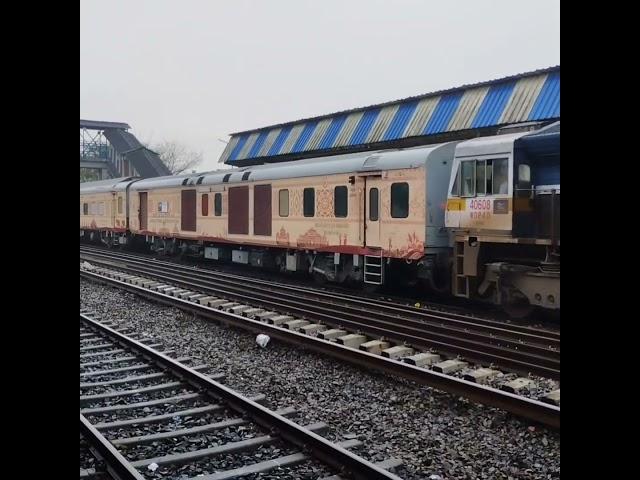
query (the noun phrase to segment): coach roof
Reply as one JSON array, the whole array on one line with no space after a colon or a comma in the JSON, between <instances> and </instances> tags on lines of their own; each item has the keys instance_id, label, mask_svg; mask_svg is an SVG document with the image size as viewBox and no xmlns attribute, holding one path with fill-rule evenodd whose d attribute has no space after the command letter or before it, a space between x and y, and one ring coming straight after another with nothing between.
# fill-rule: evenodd
<instances>
[{"instance_id":1,"label":"coach roof","mask_svg":"<svg viewBox=\"0 0 640 480\"><path fill-rule=\"evenodd\" d=\"M205 175L200 185L214 185L222 183L239 183L246 181L261 181L352 173L371 171L380 171L410 168L417 168L425 164L431 156L454 142L400 150L365 152L271 164L243 168L217 172L213 174ZM225 182L224 178L229 175Z\"/></svg>"},{"instance_id":2,"label":"coach roof","mask_svg":"<svg viewBox=\"0 0 640 480\"><path fill-rule=\"evenodd\" d=\"M91 194L112 192L125 190L131 181L135 181L136 177L120 177L122 178L117 178L97 181L80 183L80 194Z\"/></svg>"}]
</instances>

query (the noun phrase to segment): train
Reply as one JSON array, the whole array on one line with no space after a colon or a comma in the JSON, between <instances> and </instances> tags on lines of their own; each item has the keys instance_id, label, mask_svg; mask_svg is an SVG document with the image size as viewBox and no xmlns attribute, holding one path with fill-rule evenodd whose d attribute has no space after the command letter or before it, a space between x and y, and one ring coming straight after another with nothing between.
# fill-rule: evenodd
<instances>
[{"instance_id":1,"label":"train","mask_svg":"<svg viewBox=\"0 0 640 480\"><path fill-rule=\"evenodd\" d=\"M513 317L524 317L537 308L560 313L560 121L536 129L506 130L495 135L400 149L359 152L199 173L151 178L123 178L80 183L80 240L122 248L142 247L161 255L185 255L288 272L303 272L322 282L357 285L372 292L388 284L498 305Z\"/></svg>"}]
</instances>

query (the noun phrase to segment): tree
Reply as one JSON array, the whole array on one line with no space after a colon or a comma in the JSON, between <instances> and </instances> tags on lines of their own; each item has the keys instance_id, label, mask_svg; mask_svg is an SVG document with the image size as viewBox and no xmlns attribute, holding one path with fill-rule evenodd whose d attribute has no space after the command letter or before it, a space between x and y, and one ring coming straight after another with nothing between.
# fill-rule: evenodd
<instances>
[{"instance_id":1,"label":"tree","mask_svg":"<svg viewBox=\"0 0 640 480\"><path fill-rule=\"evenodd\" d=\"M182 143L174 141L164 141L149 148L158 154L160 158L174 176L175 175L182 173L199 165L203 160L203 156L202 152L197 152L192 150Z\"/></svg>"},{"instance_id":2,"label":"tree","mask_svg":"<svg viewBox=\"0 0 640 480\"><path fill-rule=\"evenodd\" d=\"M84 168L80 167L80 182L87 182L99 180L101 179L100 174L100 170L92 168Z\"/></svg>"}]
</instances>

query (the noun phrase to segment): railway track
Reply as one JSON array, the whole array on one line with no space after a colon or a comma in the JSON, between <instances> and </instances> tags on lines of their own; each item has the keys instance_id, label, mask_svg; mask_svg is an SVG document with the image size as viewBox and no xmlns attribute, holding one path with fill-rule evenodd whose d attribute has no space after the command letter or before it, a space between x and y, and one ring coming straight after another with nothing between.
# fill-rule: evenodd
<instances>
[{"instance_id":1,"label":"railway track","mask_svg":"<svg viewBox=\"0 0 640 480\"><path fill-rule=\"evenodd\" d=\"M494 387L496 370L485 367L475 368L457 357L442 361L441 355L425 351L417 353L414 349L401 344L390 347L387 340L373 339L368 341L366 336L337 329L251 305L254 300L254 292L245 290L240 303L212 295L208 288L191 280L187 283L191 286L185 289L185 280L171 275L148 272L143 275L138 268L132 268L124 261L103 260L109 267L81 267L81 276L100 282L113 284L138 295L192 312L205 318L242 328L257 333L265 333L272 337L372 369L402 377L486 404L504 409L518 415L559 429L559 391L554 391L547 401L555 404L550 404L520 395L535 382L528 378L502 379L502 389ZM438 364L443 368L438 371Z\"/></svg>"},{"instance_id":2,"label":"railway track","mask_svg":"<svg viewBox=\"0 0 640 480\"><path fill-rule=\"evenodd\" d=\"M431 313L387 303L361 299L353 296L339 295L272 282L202 270L168 262L154 261L133 255L81 248L81 258L120 268L130 273L144 275L188 289L194 289L235 302L248 302L253 306L267 309L338 329L364 334L368 337L384 339L396 344L406 344L418 350L428 349L450 358L461 357L477 364L496 367L525 376L532 374L556 380L560 378L560 334L519 326L507 326L503 323L455 314L450 315ZM251 293L251 301L246 297L249 289Z\"/></svg>"},{"instance_id":3,"label":"railway track","mask_svg":"<svg viewBox=\"0 0 640 480\"><path fill-rule=\"evenodd\" d=\"M328 427L323 423L301 426L291 420L296 413L290 406L274 412L260 404L265 396L245 397L222 384L222 375L209 373L206 365L188 366L189 358L171 358L173 352L156 350L163 346L150 339L135 338L118 330L113 323L102 323L80 312L80 405L81 463L87 446L99 460L91 464L98 468L81 468L81 477L129 479L160 478L197 478L201 480L222 480L277 471L283 478L304 478L307 470L314 472L314 478L338 479L337 474L347 478L370 479L399 479L389 470L401 464L394 458L374 465L348 450L362 444L356 439L334 444L320 435Z\"/></svg>"},{"instance_id":4,"label":"railway track","mask_svg":"<svg viewBox=\"0 0 640 480\"><path fill-rule=\"evenodd\" d=\"M509 319L488 304L478 304L474 310L455 304L439 303L421 298L404 297L391 294L373 294L336 284L327 283L322 285L299 278L271 272L267 275L266 271L259 269L247 270L246 265L210 263L214 261L202 262L202 258L189 256L181 257L161 256L151 253L128 253L122 250L110 250L105 247L86 244L81 244L81 251L88 253L117 253L139 259L146 259L151 262L179 266L226 278L236 278L250 281L253 283L265 286L287 287L337 300L341 299L348 302L358 302L379 308L401 309L403 314L423 316L428 315L444 316L462 321L469 321L488 326L538 335L559 341L560 335L557 323L548 321L536 322ZM277 275L277 280L273 278L273 273ZM420 306L416 307L417 302Z\"/></svg>"}]
</instances>

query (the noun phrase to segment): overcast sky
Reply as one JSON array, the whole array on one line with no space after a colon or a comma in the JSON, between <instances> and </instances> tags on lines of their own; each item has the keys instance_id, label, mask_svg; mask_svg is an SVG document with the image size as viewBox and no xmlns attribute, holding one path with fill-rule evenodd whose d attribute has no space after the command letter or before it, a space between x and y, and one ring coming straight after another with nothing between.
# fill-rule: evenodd
<instances>
[{"instance_id":1,"label":"overcast sky","mask_svg":"<svg viewBox=\"0 0 640 480\"><path fill-rule=\"evenodd\" d=\"M205 160L199 170L215 169L229 133L411 96L560 64L559 0L514 1L468 0L279 0L265 1L233 0L83 0L81 4L80 69L80 118L127 122L141 141L177 140L203 152Z\"/></svg>"}]
</instances>

